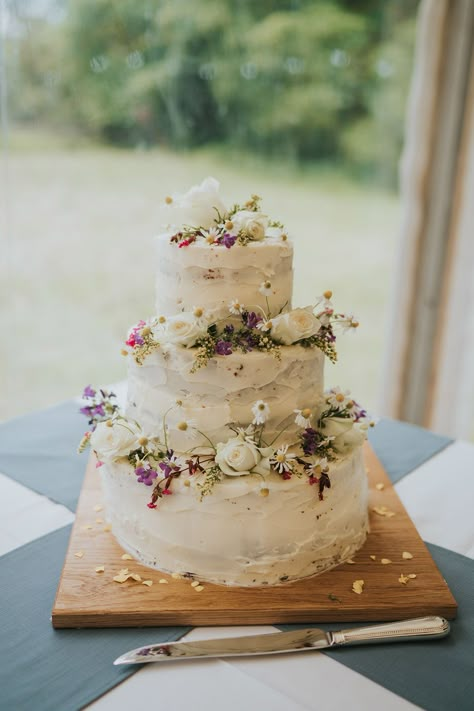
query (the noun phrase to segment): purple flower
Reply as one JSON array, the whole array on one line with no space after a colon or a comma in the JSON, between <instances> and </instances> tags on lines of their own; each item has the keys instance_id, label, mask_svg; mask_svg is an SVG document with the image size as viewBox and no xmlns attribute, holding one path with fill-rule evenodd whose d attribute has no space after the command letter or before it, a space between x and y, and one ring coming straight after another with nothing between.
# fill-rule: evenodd
<instances>
[{"instance_id":1,"label":"purple flower","mask_svg":"<svg viewBox=\"0 0 474 711\"><path fill-rule=\"evenodd\" d=\"M220 355L225 356L232 354L232 343L228 341L220 340L216 343L215 350L215 352Z\"/></svg>"},{"instance_id":2,"label":"purple flower","mask_svg":"<svg viewBox=\"0 0 474 711\"><path fill-rule=\"evenodd\" d=\"M248 328L251 329L255 328L259 322L260 323L262 321L262 317L258 316L255 312L245 313L245 323Z\"/></svg>"},{"instance_id":3,"label":"purple flower","mask_svg":"<svg viewBox=\"0 0 474 711\"><path fill-rule=\"evenodd\" d=\"M92 415L93 406L85 406L80 408L79 412L84 415L88 417L91 417Z\"/></svg>"},{"instance_id":4,"label":"purple flower","mask_svg":"<svg viewBox=\"0 0 474 711\"><path fill-rule=\"evenodd\" d=\"M91 415L94 416L101 416L101 417L105 416L105 411L102 403L100 403L93 407L91 411Z\"/></svg>"},{"instance_id":5,"label":"purple flower","mask_svg":"<svg viewBox=\"0 0 474 711\"><path fill-rule=\"evenodd\" d=\"M301 444L304 454L308 456L314 455L316 453L321 435L314 429L310 427L303 430L301 434Z\"/></svg>"},{"instance_id":6,"label":"purple flower","mask_svg":"<svg viewBox=\"0 0 474 711\"><path fill-rule=\"evenodd\" d=\"M146 462L143 466L140 466L135 469L135 473L137 476L137 482L143 483L147 486L151 486L154 480L157 476L157 471L151 467L149 463Z\"/></svg>"},{"instance_id":7,"label":"purple flower","mask_svg":"<svg viewBox=\"0 0 474 711\"><path fill-rule=\"evenodd\" d=\"M89 398L94 398L96 394L96 391L90 386L92 385L87 385L84 389L82 396L82 397L86 399Z\"/></svg>"},{"instance_id":8,"label":"purple flower","mask_svg":"<svg viewBox=\"0 0 474 711\"><path fill-rule=\"evenodd\" d=\"M228 337L232 336L234 332L234 326L231 324L229 324L224 327L224 334Z\"/></svg>"},{"instance_id":9,"label":"purple flower","mask_svg":"<svg viewBox=\"0 0 474 711\"><path fill-rule=\"evenodd\" d=\"M227 249L229 249L235 244L236 238L236 237L229 234L230 233L225 233L222 238L222 242Z\"/></svg>"}]
</instances>

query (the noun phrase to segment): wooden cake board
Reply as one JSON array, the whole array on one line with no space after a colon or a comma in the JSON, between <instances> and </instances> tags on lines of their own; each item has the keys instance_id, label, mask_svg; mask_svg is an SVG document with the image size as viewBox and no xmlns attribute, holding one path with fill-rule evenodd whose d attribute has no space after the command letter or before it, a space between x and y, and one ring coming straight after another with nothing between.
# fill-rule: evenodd
<instances>
[{"instance_id":1,"label":"wooden cake board","mask_svg":"<svg viewBox=\"0 0 474 711\"><path fill-rule=\"evenodd\" d=\"M370 446L366 444L365 454L370 488L370 533L364 546L355 555L353 564L346 563L321 575L284 585L255 588L226 587L204 583L198 587L192 579L174 577L143 566L126 556L114 538L105 520L99 476L92 456L89 462L52 614L52 623L55 628L159 626L174 625L237 625L320 622L397 620L426 615L440 615L450 619L456 616L457 604L400 500L385 471ZM140 576L141 580L130 579L122 583L112 580L124 568ZM364 580L362 594L353 592L353 582ZM153 581L150 586L141 581Z\"/></svg>"}]
</instances>

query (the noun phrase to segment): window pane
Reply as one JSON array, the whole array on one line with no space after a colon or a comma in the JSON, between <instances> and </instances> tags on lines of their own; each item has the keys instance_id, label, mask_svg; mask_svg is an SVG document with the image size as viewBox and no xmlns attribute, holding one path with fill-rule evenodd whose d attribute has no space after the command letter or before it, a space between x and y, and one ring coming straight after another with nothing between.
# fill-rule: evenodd
<instances>
[{"instance_id":1,"label":"window pane","mask_svg":"<svg viewBox=\"0 0 474 711\"><path fill-rule=\"evenodd\" d=\"M382 355L385 315L398 222L397 163L402 145L405 102L411 73L417 2L281 0L250 1L212 0L137 2L130 0L40 0L20 3L6 0L2 20L2 65L1 244L6 266L0 308L5 376L0 417L5 418L76 395L86 382L109 383L125 377L125 362L118 356L127 327L153 311L155 285L151 238L158 228L157 210L166 194L186 188L211 174L219 179L228 202L244 201L252 193L262 194L264 211L284 223L295 242L295 304L308 305L325 289L333 289L336 309L355 313L362 324L356 336L339 337L340 363L327 367L326 383L350 387L366 405L374 407Z\"/></svg>"}]
</instances>

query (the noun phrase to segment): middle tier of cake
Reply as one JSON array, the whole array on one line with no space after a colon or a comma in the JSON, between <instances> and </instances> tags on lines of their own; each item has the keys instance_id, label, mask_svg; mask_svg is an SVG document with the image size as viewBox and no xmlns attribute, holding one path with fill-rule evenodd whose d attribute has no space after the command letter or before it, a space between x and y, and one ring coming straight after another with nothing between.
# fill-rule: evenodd
<instances>
[{"instance_id":1,"label":"middle tier of cake","mask_svg":"<svg viewBox=\"0 0 474 711\"><path fill-rule=\"evenodd\" d=\"M263 400L270 408L265 430L265 438L269 443L280 434L278 444L297 442L299 430L295 423L294 410L315 407L321 403L323 392L324 354L317 348L307 348L297 345L284 347L278 357L272 354L256 351L213 357L204 367L193 372L194 354L191 349L167 345L160 348L149 355L141 366L133 358L129 358L127 409L125 415L138 421L147 434L162 434L165 415L173 432L170 446L179 451L209 446L208 438L215 444L228 439L230 435L229 424L248 424L250 410L256 401ZM180 421L192 421L193 427L185 431L175 428Z\"/></svg>"}]
</instances>

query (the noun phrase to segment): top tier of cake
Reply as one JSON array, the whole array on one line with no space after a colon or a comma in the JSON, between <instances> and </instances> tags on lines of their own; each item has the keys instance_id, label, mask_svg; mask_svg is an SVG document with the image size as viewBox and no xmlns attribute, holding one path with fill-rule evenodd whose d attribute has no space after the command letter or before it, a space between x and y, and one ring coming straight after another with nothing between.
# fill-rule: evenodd
<instances>
[{"instance_id":1,"label":"top tier of cake","mask_svg":"<svg viewBox=\"0 0 474 711\"><path fill-rule=\"evenodd\" d=\"M267 237L261 241L255 241L245 245L234 244L230 250L222 245L210 245L204 240L192 243L181 249L177 244L170 242L170 234L161 234L156 239L157 270L156 289L156 314L167 316L184 311L190 311L198 304L214 317L221 318L229 315L229 303L236 298L250 311L256 310L260 307L266 311L269 302L273 314L290 309L293 283L293 246L288 240L284 241L279 237ZM269 281L271 285L271 294L265 295L259 290L263 282Z\"/></svg>"}]
</instances>

